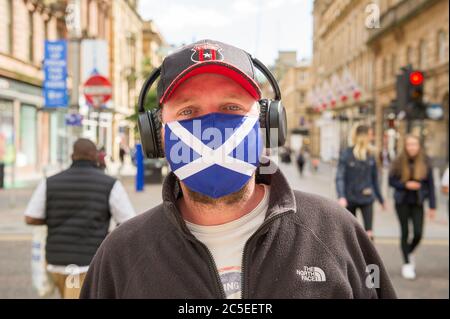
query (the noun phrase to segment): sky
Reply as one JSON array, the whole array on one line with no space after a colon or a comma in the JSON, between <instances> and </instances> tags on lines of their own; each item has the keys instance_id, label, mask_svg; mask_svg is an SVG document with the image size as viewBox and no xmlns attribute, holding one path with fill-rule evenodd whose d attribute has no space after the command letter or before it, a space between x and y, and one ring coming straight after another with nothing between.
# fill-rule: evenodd
<instances>
[{"instance_id":1,"label":"sky","mask_svg":"<svg viewBox=\"0 0 450 319\"><path fill-rule=\"evenodd\" d=\"M207 1L201 0L139 0L139 12L144 19L152 19L168 43L178 46L191 43L203 39L213 39L239 47L247 51L268 65L272 65L278 55L278 51L289 50L296 50L298 60L305 58L310 59L312 55L312 10L313 0L211 0Z\"/></svg>"}]
</instances>

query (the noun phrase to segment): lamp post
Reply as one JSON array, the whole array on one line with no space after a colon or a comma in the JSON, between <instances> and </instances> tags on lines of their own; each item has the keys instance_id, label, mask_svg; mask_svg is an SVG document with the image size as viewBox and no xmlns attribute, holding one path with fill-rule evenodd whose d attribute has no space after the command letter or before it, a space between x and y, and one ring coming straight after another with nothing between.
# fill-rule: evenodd
<instances>
[{"instance_id":1,"label":"lamp post","mask_svg":"<svg viewBox=\"0 0 450 319\"><path fill-rule=\"evenodd\" d=\"M69 36L69 58L71 62L71 69L72 87L70 97L69 112L78 113L79 111L79 98L80 76L80 44L82 39L81 16L81 0L69 0L65 12L65 21ZM81 126L79 127L70 126L68 139L69 145L72 145L77 137L81 134ZM72 151L68 147L69 152Z\"/></svg>"}]
</instances>

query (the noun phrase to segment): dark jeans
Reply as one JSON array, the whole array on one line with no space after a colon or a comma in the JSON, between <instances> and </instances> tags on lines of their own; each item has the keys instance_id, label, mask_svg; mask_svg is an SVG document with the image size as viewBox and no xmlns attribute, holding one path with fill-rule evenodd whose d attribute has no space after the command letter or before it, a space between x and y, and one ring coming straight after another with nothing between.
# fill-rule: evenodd
<instances>
[{"instance_id":1,"label":"dark jeans","mask_svg":"<svg viewBox=\"0 0 450 319\"><path fill-rule=\"evenodd\" d=\"M4 188L4 175L5 167L4 163L0 162L0 189Z\"/></svg>"},{"instance_id":2,"label":"dark jeans","mask_svg":"<svg viewBox=\"0 0 450 319\"><path fill-rule=\"evenodd\" d=\"M424 214L424 210L423 205L411 204L396 204L396 209L398 218L400 223L401 231L401 247L403 258L405 263L409 263L409 254L411 254L421 241L423 232ZM411 219L413 226L413 237L412 241L409 241L409 222Z\"/></svg>"},{"instance_id":3,"label":"dark jeans","mask_svg":"<svg viewBox=\"0 0 450 319\"><path fill-rule=\"evenodd\" d=\"M356 218L356 210L359 208L362 214L364 223L364 227L366 231L370 231L372 230L373 212L373 204L362 205L352 204L350 202L347 208Z\"/></svg>"}]
</instances>

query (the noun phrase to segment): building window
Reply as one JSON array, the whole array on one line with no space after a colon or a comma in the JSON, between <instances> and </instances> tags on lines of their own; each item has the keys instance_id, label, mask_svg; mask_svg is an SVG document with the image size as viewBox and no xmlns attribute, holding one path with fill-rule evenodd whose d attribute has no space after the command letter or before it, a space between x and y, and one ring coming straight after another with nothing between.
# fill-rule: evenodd
<instances>
[{"instance_id":1,"label":"building window","mask_svg":"<svg viewBox=\"0 0 450 319\"><path fill-rule=\"evenodd\" d=\"M372 77L374 65L374 62L371 58L368 63L364 65L367 65L368 72L366 72L367 77L366 84L366 89L372 87L372 81L373 81Z\"/></svg>"},{"instance_id":2,"label":"building window","mask_svg":"<svg viewBox=\"0 0 450 319\"><path fill-rule=\"evenodd\" d=\"M420 69L425 69L427 65L427 54L426 41L422 39L419 43L419 58L418 65Z\"/></svg>"},{"instance_id":3,"label":"building window","mask_svg":"<svg viewBox=\"0 0 450 319\"><path fill-rule=\"evenodd\" d=\"M28 43L29 61L33 62L34 60L34 42L33 44L34 31L33 12L29 11L28 14L28 23L29 27L28 38Z\"/></svg>"},{"instance_id":4,"label":"building window","mask_svg":"<svg viewBox=\"0 0 450 319\"><path fill-rule=\"evenodd\" d=\"M129 61L128 59L129 65L130 67L135 68L136 66L136 37L134 34L130 33L127 36L128 55Z\"/></svg>"},{"instance_id":5,"label":"building window","mask_svg":"<svg viewBox=\"0 0 450 319\"><path fill-rule=\"evenodd\" d=\"M438 51L437 49L438 57L438 61L441 63L447 60L448 60L448 44L447 35L445 31L442 30L438 32L438 42L437 40L438 46Z\"/></svg>"},{"instance_id":6,"label":"building window","mask_svg":"<svg viewBox=\"0 0 450 319\"><path fill-rule=\"evenodd\" d=\"M382 63L382 81L380 82L385 82L387 77L388 62L386 58L383 58Z\"/></svg>"},{"instance_id":7,"label":"building window","mask_svg":"<svg viewBox=\"0 0 450 319\"><path fill-rule=\"evenodd\" d=\"M44 38L45 40L49 40L50 36L49 38L49 20L47 19L48 20L44 20Z\"/></svg>"},{"instance_id":8,"label":"building window","mask_svg":"<svg viewBox=\"0 0 450 319\"><path fill-rule=\"evenodd\" d=\"M407 64L409 64L413 65L414 63L413 58L414 60L414 51L412 47L408 46L406 54L406 58Z\"/></svg>"},{"instance_id":9,"label":"building window","mask_svg":"<svg viewBox=\"0 0 450 319\"><path fill-rule=\"evenodd\" d=\"M391 60L391 75L394 76L396 75L397 69L396 71L397 67L397 61L396 56L397 55L393 54Z\"/></svg>"},{"instance_id":10,"label":"building window","mask_svg":"<svg viewBox=\"0 0 450 319\"><path fill-rule=\"evenodd\" d=\"M305 102L305 93L304 91L300 91L299 94L299 102L300 104L304 104Z\"/></svg>"},{"instance_id":11,"label":"building window","mask_svg":"<svg viewBox=\"0 0 450 319\"><path fill-rule=\"evenodd\" d=\"M308 77L308 73L305 71L301 72L299 74L299 81L300 83L304 83L307 79Z\"/></svg>"},{"instance_id":12,"label":"building window","mask_svg":"<svg viewBox=\"0 0 450 319\"><path fill-rule=\"evenodd\" d=\"M8 54L12 54L12 47L13 29L12 25L13 21L13 5L12 0L0 0L0 30L4 30L5 33L1 32L0 45L0 52Z\"/></svg>"}]
</instances>

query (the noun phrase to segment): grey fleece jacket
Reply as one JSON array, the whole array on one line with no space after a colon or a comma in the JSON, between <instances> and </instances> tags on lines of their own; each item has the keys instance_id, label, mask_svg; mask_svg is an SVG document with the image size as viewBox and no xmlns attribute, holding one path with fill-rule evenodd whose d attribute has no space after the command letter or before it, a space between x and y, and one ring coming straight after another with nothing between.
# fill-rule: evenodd
<instances>
[{"instance_id":1,"label":"grey fleece jacket","mask_svg":"<svg viewBox=\"0 0 450 319\"><path fill-rule=\"evenodd\" d=\"M397 298L391 282L379 256L365 232L352 215L332 201L322 197L292 190L279 169L272 175L257 175L257 181L271 186L269 205L265 221L245 245L242 268L242 298ZM175 204L177 197L182 196L175 176L171 173L166 177L163 187L163 203L123 224L111 233L102 244L92 262L81 292L81 298L177 298L181 299L202 298L226 298L211 254L206 247L189 232ZM376 287L372 288L370 283L375 283Z\"/></svg>"}]
</instances>

